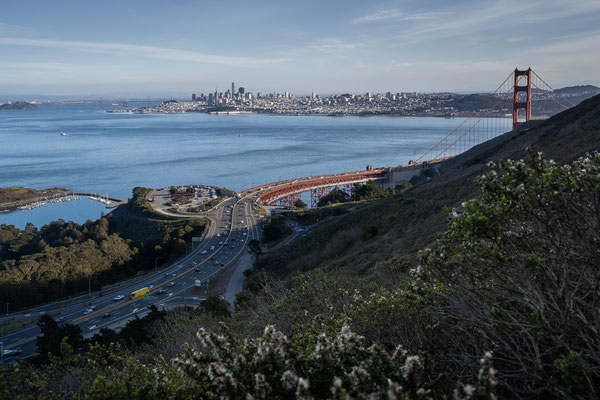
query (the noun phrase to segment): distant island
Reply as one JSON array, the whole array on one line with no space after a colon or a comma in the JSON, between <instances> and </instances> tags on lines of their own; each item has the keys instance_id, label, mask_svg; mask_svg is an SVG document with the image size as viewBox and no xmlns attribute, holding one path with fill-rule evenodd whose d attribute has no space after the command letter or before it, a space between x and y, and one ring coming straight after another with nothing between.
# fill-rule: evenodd
<instances>
[{"instance_id":1,"label":"distant island","mask_svg":"<svg viewBox=\"0 0 600 400\"><path fill-rule=\"evenodd\" d=\"M36 109L38 108L37 104L29 102L23 101L17 101L13 102L10 102L2 104L0 104L0 110L13 110L32 109Z\"/></svg>"}]
</instances>

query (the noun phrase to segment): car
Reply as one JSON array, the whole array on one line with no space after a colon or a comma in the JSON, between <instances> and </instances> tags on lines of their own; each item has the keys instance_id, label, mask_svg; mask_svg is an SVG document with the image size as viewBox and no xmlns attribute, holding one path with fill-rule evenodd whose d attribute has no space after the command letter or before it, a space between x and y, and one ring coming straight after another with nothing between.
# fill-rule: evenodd
<instances>
[{"instance_id":1,"label":"car","mask_svg":"<svg viewBox=\"0 0 600 400\"><path fill-rule=\"evenodd\" d=\"M193 266L196 264L194 261L191 261L190 265Z\"/></svg>"},{"instance_id":2,"label":"car","mask_svg":"<svg viewBox=\"0 0 600 400\"><path fill-rule=\"evenodd\" d=\"M200 267L196 268L195 267L194 272L199 272L200 271Z\"/></svg>"},{"instance_id":3,"label":"car","mask_svg":"<svg viewBox=\"0 0 600 400\"><path fill-rule=\"evenodd\" d=\"M220 234L219 233L215 236L220 237Z\"/></svg>"},{"instance_id":4,"label":"car","mask_svg":"<svg viewBox=\"0 0 600 400\"><path fill-rule=\"evenodd\" d=\"M61 322L65 320L67 318L64 316L60 316L54 321L59 322Z\"/></svg>"},{"instance_id":5,"label":"car","mask_svg":"<svg viewBox=\"0 0 600 400\"><path fill-rule=\"evenodd\" d=\"M214 246L211 246L210 249L211 251L214 250Z\"/></svg>"},{"instance_id":6,"label":"car","mask_svg":"<svg viewBox=\"0 0 600 400\"><path fill-rule=\"evenodd\" d=\"M119 301L123 299L124 299L125 296L123 295L118 295L114 297L113 300L115 301Z\"/></svg>"},{"instance_id":7,"label":"car","mask_svg":"<svg viewBox=\"0 0 600 400\"><path fill-rule=\"evenodd\" d=\"M157 292L157 294L162 294L166 293L166 290L164 289L159 289Z\"/></svg>"},{"instance_id":8,"label":"car","mask_svg":"<svg viewBox=\"0 0 600 400\"><path fill-rule=\"evenodd\" d=\"M132 313L136 313L139 309L138 308L134 308L132 311Z\"/></svg>"},{"instance_id":9,"label":"car","mask_svg":"<svg viewBox=\"0 0 600 400\"><path fill-rule=\"evenodd\" d=\"M177 276L177 274L173 273L169 276L171 276L173 278Z\"/></svg>"},{"instance_id":10,"label":"car","mask_svg":"<svg viewBox=\"0 0 600 400\"><path fill-rule=\"evenodd\" d=\"M91 305L89 308L89 309L94 310L96 309L96 306L95 305Z\"/></svg>"},{"instance_id":11,"label":"car","mask_svg":"<svg viewBox=\"0 0 600 400\"><path fill-rule=\"evenodd\" d=\"M221 245L224 243L221 241L220 240L218 244Z\"/></svg>"},{"instance_id":12,"label":"car","mask_svg":"<svg viewBox=\"0 0 600 400\"><path fill-rule=\"evenodd\" d=\"M23 351L20 349L5 349L3 352L3 356L14 356L19 354Z\"/></svg>"},{"instance_id":13,"label":"car","mask_svg":"<svg viewBox=\"0 0 600 400\"><path fill-rule=\"evenodd\" d=\"M171 282L166 286L171 287L175 286L175 282Z\"/></svg>"},{"instance_id":14,"label":"car","mask_svg":"<svg viewBox=\"0 0 600 400\"><path fill-rule=\"evenodd\" d=\"M111 314L113 313L108 312L103 314L103 318L107 318L113 315Z\"/></svg>"},{"instance_id":15,"label":"car","mask_svg":"<svg viewBox=\"0 0 600 400\"><path fill-rule=\"evenodd\" d=\"M89 308L87 309L82 313L85 315L87 315L91 313L92 311L93 313L93 310Z\"/></svg>"},{"instance_id":16,"label":"car","mask_svg":"<svg viewBox=\"0 0 600 400\"><path fill-rule=\"evenodd\" d=\"M207 253L207 251L206 250L202 250L201 253L203 255Z\"/></svg>"},{"instance_id":17,"label":"car","mask_svg":"<svg viewBox=\"0 0 600 400\"><path fill-rule=\"evenodd\" d=\"M221 262L220 264L221 266L225 266L225 263Z\"/></svg>"},{"instance_id":18,"label":"car","mask_svg":"<svg viewBox=\"0 0 600 400\"><path fill-rule=\"evenodd\" d=\"M245 232L244 231L243 236L246 236L248 234Z\"/></svg>"}]
</instances>

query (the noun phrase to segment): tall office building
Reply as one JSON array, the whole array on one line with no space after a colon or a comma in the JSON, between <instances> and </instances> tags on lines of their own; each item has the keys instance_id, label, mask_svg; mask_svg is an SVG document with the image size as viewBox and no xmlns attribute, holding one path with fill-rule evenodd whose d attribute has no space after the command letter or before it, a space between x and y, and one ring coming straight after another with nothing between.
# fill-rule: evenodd
<instances>
[{"instance_id":1,"label":"tall office building","mask_svg":"<svg viewBox=\"0 0 600 400\"><path fill-rule=\"evenodd\" d=\"M239 93L243 95L245 92L245 88L243 87L239 87L238 92L239 90Z\"/></svg>"},{"instance_id":2,"label":"tall office building","mask_svg":"<svg viewBox=\"0 0 600 400\"><path fill-rule=\"evenodd\" d=\"M235 86L233 81L231 84L231 91L232 97L235 93Z\"/></svg>"},{"instance_id":3,"label":"tall office building","mask_svg":"<svg viewBox=\"0 0 600 400\"><path fill-rule=\"evenodd\" d=\"M192 102L195 102L197 98L196 94L192 94Z\"/></svg>"}]
</instances>

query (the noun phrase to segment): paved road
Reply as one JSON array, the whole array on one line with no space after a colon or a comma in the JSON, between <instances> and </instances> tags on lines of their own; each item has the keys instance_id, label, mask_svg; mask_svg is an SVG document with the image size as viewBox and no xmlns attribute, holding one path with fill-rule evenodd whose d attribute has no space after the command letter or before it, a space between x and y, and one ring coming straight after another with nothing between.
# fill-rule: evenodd
<instances>
[{"instance_id":1,"label":"paved road","mask_svg":"<svg viewBox=\"0 0 600 400\"><path fill-rule=\"evenodd\" d=\"M248 240L261 238L257 219L252 210L252 202L258 192L245 192L243 198L233 198L224 202L207 215L210 221L205 238L189 255L163 270L140 279L123 283L93 294L91 298L82 296L67 303L55 304L37 308L11 315L11 320L24 320L34 318L44 313L48 313L56 319L79 325L85 337L91 337L102 328L118 329L137 316L141 317L149 312L148 307L153 304L161 308L169 308L182 304L198 304L204 298L189 295L190 289L196 284L204 285L222 271L233 266L241 255L245 254ZM25 328L1 337L5 349L18 349L22 351L21 357L26 357L36 353L35 339L39 334L39 327L35 324L31 324ZM129 299L132 291L148 286L151 290L145 299ZM84 316L84 311L92 305L96 308ZM112 300L118 295L124 296L123 300ZM0 318L0 322L4 322L5 316ZM3 361L11 361L6 356Z\"/></svg>"}]
</instances>

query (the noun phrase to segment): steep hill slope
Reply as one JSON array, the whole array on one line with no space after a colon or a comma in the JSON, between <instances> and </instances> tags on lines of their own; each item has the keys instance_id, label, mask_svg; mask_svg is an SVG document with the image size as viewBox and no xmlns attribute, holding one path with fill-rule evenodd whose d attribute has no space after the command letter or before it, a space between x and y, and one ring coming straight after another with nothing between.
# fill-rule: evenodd
<instances>
[{"instance_id":1,"label":"steep hill slope","mask_svg":"<svg viewBox=\"0 0 600 400\"><path fill-rule=\"evenodd\" d=\"M569 162L589 152L600 149L600 96L595 96L572 108L543 121L531 121L517 129L480 145L440 165L437 176L432 176L430 181L417 185L406 193L359 206L355 211L327 219L316 226L311 235L291 247L282 249L263 258L257 266L280 276L288 276L323 265L331 267L348 267L360 272L372 267L376 262L403 254L412 253L432 244L438 232L445 227L447 216L444 207L455 207L477 195L474 179L484 171L488 162L503 159L520 159L526 157L528 147L537 152L541 151L549 158L561 163ZM375 226L377 235L367 235L366 231L372 232Z\"/></svg>"}]
</instances>

